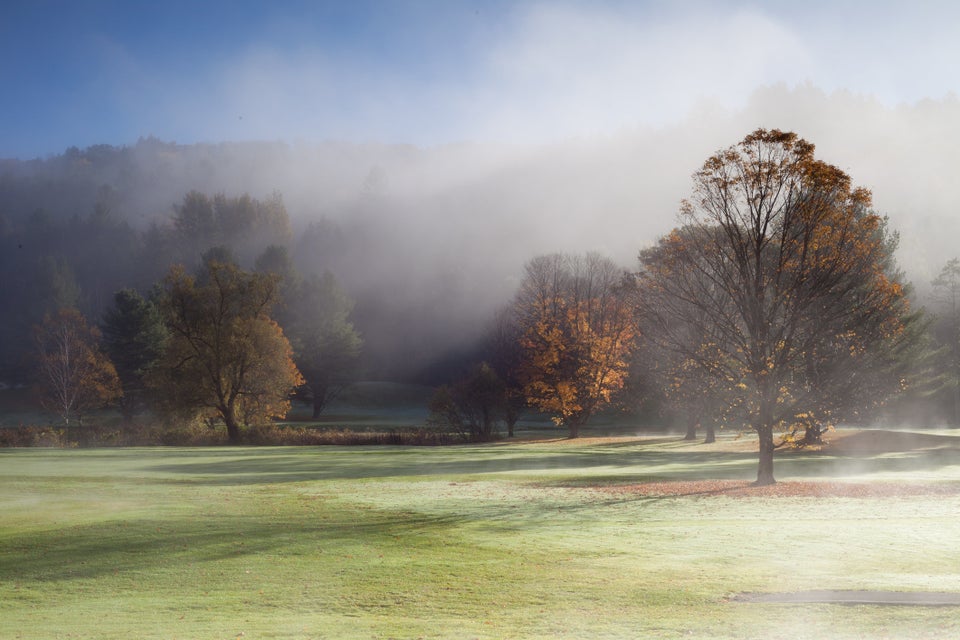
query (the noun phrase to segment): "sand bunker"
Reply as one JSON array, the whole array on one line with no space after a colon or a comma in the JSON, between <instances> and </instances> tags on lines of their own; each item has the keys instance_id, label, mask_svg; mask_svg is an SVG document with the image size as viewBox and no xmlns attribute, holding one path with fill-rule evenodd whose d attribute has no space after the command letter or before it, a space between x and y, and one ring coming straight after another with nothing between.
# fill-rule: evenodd
<instances>
[{"instance_id":1,"label":"sand bunker","mask_svg":"<svg viewBox=\"0 0 960 640\"><path fill-rule=\"evenodd\" d=\"M807 603L855 605L906 606L960 606L960 593L944 592L909 592L853 590L814 590L782 593L744 593L730 598L735 602L758 603Z\"/></svg>"}]
</instances>

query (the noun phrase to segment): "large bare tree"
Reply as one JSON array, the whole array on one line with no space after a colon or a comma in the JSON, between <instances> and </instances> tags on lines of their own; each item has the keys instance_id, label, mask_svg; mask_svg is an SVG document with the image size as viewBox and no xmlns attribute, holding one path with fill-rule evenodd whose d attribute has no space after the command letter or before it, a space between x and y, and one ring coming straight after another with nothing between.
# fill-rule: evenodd
<instances>
[{"instance_id":1,"label":"large bare tree","mask_svg":"<svg viewBox=\"0 0 960 640\"><path fill-rule=\"evenodd\" d=\"M712 155L695 175L692 196L682 204L681 225L641 258L639 305L646 327L653 327L661 344L698 364L697 372L714 371L739 395L735 403L759 438L758 485L773 483L774 431L803 419L821 419L809 412L827 413L842 406L840 395L856 392L856 379L846 374L900 334L907 305L891 259L892 243L883 218L871 210L871 193L853 186L847 173L814 157L814 145L789 132L759 129L736 145ZM827 393L843 381L843 394Z\"/></svg>"}]
</instances>

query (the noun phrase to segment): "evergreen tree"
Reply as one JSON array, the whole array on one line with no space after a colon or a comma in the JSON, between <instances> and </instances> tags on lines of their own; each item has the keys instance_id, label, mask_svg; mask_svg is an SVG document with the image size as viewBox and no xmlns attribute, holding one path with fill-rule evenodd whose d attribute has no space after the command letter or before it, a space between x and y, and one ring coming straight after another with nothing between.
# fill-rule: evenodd
<instances>
[{"instance_id":1,"label":"evergreen tree","mask_svg":"<svg viewBox=\"0 0 960 640\"><path fill-rule=\"evenodd\" d=\"M161 356L168 336L160 312L152 301L145 299L134 289L125 289L115 293L113 306L107 310L101 326L104 346L117 371L123 391L120 407L124 417L128 420L145 406L146 385L145 376Z\"/></svg>"}]
</instances>

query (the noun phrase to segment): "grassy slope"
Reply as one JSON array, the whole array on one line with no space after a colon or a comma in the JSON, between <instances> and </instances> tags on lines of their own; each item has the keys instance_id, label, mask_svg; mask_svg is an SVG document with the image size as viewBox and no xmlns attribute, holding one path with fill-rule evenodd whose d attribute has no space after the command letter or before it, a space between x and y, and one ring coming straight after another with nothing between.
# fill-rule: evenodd
<instances>
[{"instance_id":1,"label":"grassy slope","mask_svg":"<svg viewBox=\"0 0 960 640\"><path fill-rule=\"evenodd\" d=\"M569 444L565 442L434 449L370 448L248 449L0 450L0 638L271 638L639 638L958 637L960 622L956 609L732 603L726 597L737 592L824 589L960 590L960 497L860 498L645 498L597 491L596 485L652 479L752 477L755 455L736 445L709 447L664 440ZM778 476L960 483L960 460L951 439L926 449L859 456L851 467L829 454L791 455L778 460Z\"/></svg>"}]
</instances>

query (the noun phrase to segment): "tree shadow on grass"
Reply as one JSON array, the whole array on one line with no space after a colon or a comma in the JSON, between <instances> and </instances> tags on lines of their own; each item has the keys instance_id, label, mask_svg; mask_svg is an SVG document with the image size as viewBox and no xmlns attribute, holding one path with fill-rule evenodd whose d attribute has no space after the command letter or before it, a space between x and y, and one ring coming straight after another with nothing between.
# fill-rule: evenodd
<instances>
[{"instance_id":1,"label":"tree shadow on grass","mask_svg":"<svg viewBox=\"0 0 960 640\"><path fill-rule=\"evenodd\" d=\"M680 477L708 477L741 478L747 474L756 454L721 452L677 452L644 450L640 448L602 451L580 450L542 452L525 450L484 449L430 450L392 449L374 447L361 452L356 449L326 450L313 457L302 452L292 454L261 450L236 453L232 459L176 462L148 466L145 470L172 476L168 481L194 484L233 485L265 483L400 477L414 478L496 474L568 473L579 475L594 469L622 468L635 470L624 475L654 475L661 478Z\"/></svg>"},{"instance_id":2,"label":"tree shadow on grass","mask_svg":"<svg viewBox=\"0 0 960 640\"><path fill-rule=\"evenodd\" d=\"M64 475L89 475L86 462L101 463L104 475L116 475L128 481L221 486L360 479L454 477L473 476L477 479L498 474L520 474L535 480L537 475L556 476L557 486L589 486L599 484L705 479L754 479L758 454L751 451L722 451L671 445L672 441L644 441L600 443L585 447L549 448L518 446L393 447L389 446L360 447L145 449L57 452L51 454L82 465ZM942 446L933 448L854 455L807 451L777 453L774 473L779 477L842 478L880 473L934 472L960 463L960 446ZM10 452L0 450L0 456Z\"/></svg>"},{"instance_id":3,"label":"tree shadow on grass","mask_svg":"<svg viewBox=\"0 0 960 640\"><path fill-rule=\"evenodd\" d=\"M541 451L522 449L488 448L424 449L381 447L298 451L262 449L239 449L222 456L203 456L203 460L193 460L191 455L171 457L171 462L146 466L146 471L168 475L161 482L215 485L237 485L266 483L401 477L415 478L499 474L568 474L578 476L576 483L623 481L687 479L753 479L758 454L751 452L730 452L674 450L638 446L622 447ZM906 452L843 456L813 452L806 452L777 455L774 472L781 477L808 477L841 478L879 473L931 472L957 464L960 459L960 447L943 447Z\"/></svg>"},{"instance_id":4,"label":"tree shadow on grass","mask_svg":"<svg viewBox=\"0 0 960 640\"><path fill-rule=\"evenodd\" d=\"M6 537L0 556L0 582L13 585L34 582L53 582L98 578L106 575L195 565L200 569L204 564L262 554L301 556L309 542L310 553L320 554L341 548L344 543L395 543L396 538L443 540L451 529L460 525L465 518L451 514L430 515L389 512L366 514L359 520L354 512L345 512L337 518L314 519L305 514L299 517L275 518L261 514L250 516L220 514L196 519L142 519L77 526Z\"/></svg>"}]
</instances>

